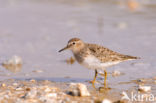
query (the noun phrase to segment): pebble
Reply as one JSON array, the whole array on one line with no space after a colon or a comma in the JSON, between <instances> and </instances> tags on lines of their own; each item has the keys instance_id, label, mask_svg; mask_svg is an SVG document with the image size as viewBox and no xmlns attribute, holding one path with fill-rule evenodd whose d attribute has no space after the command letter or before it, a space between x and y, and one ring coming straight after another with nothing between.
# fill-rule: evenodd
<instances>
[{"instance_id":1,"label":"pebble","mask_svg":"<svg viewBox=\"0 0 156 103\"><path fill-rule=\"evenodd\" d=\"M52 91L51 90L50 88L47 88L43 91L48 92Z\"/></svg>"},{"instance_id":2,"label":"pebble","mask_svg":"<svg viewBox=\"0 0 156 103\"><path fill-rule=\"evenodd\" d=\"M35 83L37 81L33 79L32 79L29 81Z\"/></svg>"},{"instance_id":3,"label":"pebble","mask_svg":"<svg viewBox=\"0 0 156 103\"><path fill-rule=\"evenodd\" d=\"M78 89L80 93L80 96L90 96L90 94L88 90L87 91L87 86L85 85L86 84L78 83Z\"/></svg>"},{"instance_id":4,"label":"pebble","mask_svg":"<svg viewBox=\"0 0 156 103\"><path fill-rule=\"evenodd\" d=\"M112 72L112 76L116 77L114 76L120 76L121 74L121 72L117 70L115 70Z\"/></svg>"},{"instance_id":5,"label":"pebble","mask_svg":"<svg viewBox=\"0 0 156 103\"><path fill-rule=\"evenodd\" d=\"M154 79L155 80L156 80L156 76L152 78Z\"/></svg>"},{"instance_id":6,"label":"pebble","mask_svg":"<svg viewBox=\"0 0 156 103\"><path fill-rule=\"evenodd\" d=\"M128 25L126 22L120 22L116 24L117 26L117 28L122 29L126 29Z\"/></svg>"},{"instance_id":7,"label":"pebble","mask_svg":"<svg viewBox=\"0 0 156 103\"><path fill-rule=\"evenodd\" d=\"M66 60L67 64L74 64L75 60L73 57L70 57L70 58Z\"/></svg>"},{"instance_id":8,"label":"pebble","mask_svg":"<svg viewBox=\"0 0 156 103\"><path fill-rule=\"evenodd\" d=\"M4 83L1 84L2 87L6 87L6 84Z\"/></svg>"},{"instance_id":9,"label":"pebble","mask_svg":"<svg viewBox=\"0 0 156 103\"><path fill-rule=\"evenodd\" d=\"M17 86L19 84L17 83L13 83L13 86Z\"/></svg>"},{"instance_id":10,"label":"pebble","mask_svg":"<svg viewBox=\"0 0 156 103\"><path fill-rule=\"evenodd\" d=\"M30 76L30 74L26 73L24 73L24 76Z\"/></svg>"},{"instance_id":11,"label":"pebble","mask_svg":"<svg viewBox=\"0 0 156 103\"><path fill-rule=\"evenodd\" d=\"M12 57L6 61L3 62L2 65L4 67L8 70L12 72L19 72L21 70L22 66L22 61L21 57L17 56L14 56Z\"/></svg>"},{"instance_id":12,"label":"pebble","mask_svg":"<svg viewBox=\"0 0 156 103\"><path fill-rule=\"evenodd\" d=\"M138 79L137 82L140 83L146 83L147 80L143 78L142 79Z\"/></svg>"},{"instance_id":13,"label":"pebble","mask_svg":"<svg viewBox=\"0 0 156 103\"><path fill-rule=\"evenodd\" d=\"M147 92L151 91L151 86L145 86L139 85L138 90L140 91Z\"/></svg>"},{"instance_id":14,"label":"pebble","mask_svg":"<svg viewBox=\"0 0 156 103\"><path fill-rule=\"evenodd\" d=\"M105 99L101 102L104 103L111 103L113 102L107 99Z\"/></svg>"},{"instance_id":15,"label":"pebble","mask_svg":"<svg viewBox=\"0 0 156 103\"><path fill-rule=\"evenodd\" d=\"M57 98L57 94L55 93L50 93L46 95L48 97Z\"/></svg>"},{"instance_id":16,"label":"pebble","mask_svg":"<svg viewBox=\"0 0 156 103\"><path fill-rule=\"evenodd\" d=\"M24 89L20 87L15 89L16 91L20 91Z\"/></svg>"},{"instance_id":17,"label":"pebble","mask_svg":"<svg viewBox=\"0 0 156 103\"><path fill-rule=\"evenodd\" d=\"M25 97L28 98L35 98L37 94L37 90L33 90L29 91L28 94L27 92Z\"/></svg>"},{"instance_id":18,"label":"pebble","mask_svg":"<svg viewBox=\"0 0 156 103\"><path fill-rule=\"evenodd\" d=\"M76 89L68 91L67 90L67 94L73 96L80 96L80 92Z\"/></svg>"},{"instance_id":19,"label":"pebble","mask_svg":"<svg viewBox=\"0 0 156 103\"><path fill-rule=\"evenodd\" d=\"M42 70L35 70L31 72L39 73L42 73L44 71Z\"/></svg>"},{"instance_id":20,"label":"pebble","mask_svg":"<svg viewBox=\"0 0 156 103\"><path fill-rule=\"evenodd\" d=\"M3 62L3 64L9 65L10 64L17 65L18 64L22 64L22 60L21 57L17 56L14 56L12 57L6 61Z\"/></svg>"},{"instance_id":21,"label":"pebble","mask_svg":"<svg viewBox=\"0 0 156 103\"><path fill-rule=\"evenodd\" d=\"M42 102L40 103L58 103L56 99L53 99L45 97L41 97L40 99ZM35 101L34 103L36 103Z\"/></svg>"},{"instance_id":22,"label":"pebble","mask_svg":"<svg viewBox=\"0 0 156 103\"><path fill-rule=\"evenodd\" d=\"M127 6L131 11L135 11L139 9L141 4L138 2L136 1L138 0L128 0L127 5Z\"/></svg>"},{"instance_id":23,"label":"pebble","mask_svg":"<svg viewBox=\"0 0 156 103\"><path fill-rule=\"evenodd\" d=\"M29 91L31 90L31 89L29 87L24 90Z\"/></svg>"},{"instance_id":24,"label":"pebble","mask_svg":"<svg viewBox=\"0 0 156 103\"><path fill-rule=\"evenodd\" d=\"M87 86L85 84L79 83L71 83L69 87L70 87L70 90L66 92L68 93L67 94L74 96L80 96L85 97L86 96L90 96L90 94L88 90L87 91Z\"/></svg>"}]
</instances>

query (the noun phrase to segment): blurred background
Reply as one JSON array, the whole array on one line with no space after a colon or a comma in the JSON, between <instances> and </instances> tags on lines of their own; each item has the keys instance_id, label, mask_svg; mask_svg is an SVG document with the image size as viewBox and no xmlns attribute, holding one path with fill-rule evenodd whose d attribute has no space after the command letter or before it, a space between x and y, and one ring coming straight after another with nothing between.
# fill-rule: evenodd
<instances>
[{"instance_id":1,"label":"blurred background","mask_svg":"<svg viewBox=\"0 0 156 103\"><path fill-rule=\"evenodd\" d=\"M22 69L19 73L12 73L8 71L3 67L0 67L0 80L13 78L24 79L31 78L57 80L55 81L76 80L80 81L87 80L91 80L94 74L92 70L88 70L77 63L71 65L64 62L72 56L72 54L69 50L58 54L58 50L65 46L70 38L76 37L80 38L86 42L99 44L121 53L143 58L140 60L125 62L113 67L108 69L108 71L118 70L126 74L122 76L115 78L108 78L112 83L115 81L126 81L138 78L145 77L151 77L155 75L156 69L156 50L155 46L156 42L156 0L0 0L0 57L1 63L7 59L15 55L20 56L23 62Z\"/></svg>"}]
</instances>

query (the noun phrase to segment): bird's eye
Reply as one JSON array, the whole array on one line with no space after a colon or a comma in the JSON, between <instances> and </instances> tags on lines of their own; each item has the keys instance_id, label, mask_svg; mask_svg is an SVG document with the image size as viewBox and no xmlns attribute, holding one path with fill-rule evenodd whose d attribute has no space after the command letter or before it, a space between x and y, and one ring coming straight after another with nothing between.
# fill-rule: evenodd
<instances>
[{"instance_id":1,"label":"bird's eye","mask_svg":"<svg viewBox=\"0 0 156 103\"><path fill-rule=\"evenodd\" d=\"M75 45L75 42L73 42L73 45Z\"/></svg>"}]
</instances>

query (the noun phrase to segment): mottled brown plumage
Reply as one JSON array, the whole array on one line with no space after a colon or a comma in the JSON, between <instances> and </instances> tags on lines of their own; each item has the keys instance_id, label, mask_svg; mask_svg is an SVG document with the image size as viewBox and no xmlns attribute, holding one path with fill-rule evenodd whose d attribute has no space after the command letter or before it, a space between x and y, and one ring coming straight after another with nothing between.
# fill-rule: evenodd
<instances>
[{"instance_id":1,"label":"mottled brown plumage","mask_svg":"<svg viewBox=\"0 0 156 103\"><path fill-rule=\"evenodd\" d=\"M86 44L87 46L86 47L90 49L88 50L90 50L92 55L96 56L101 62L105 62L120 61L124 61L129 60L138 59L138 57L128 56L130 55L124 55L113 51L109 49L102 46L100 46L96 44Z\"/></svg>"}]
</instances>

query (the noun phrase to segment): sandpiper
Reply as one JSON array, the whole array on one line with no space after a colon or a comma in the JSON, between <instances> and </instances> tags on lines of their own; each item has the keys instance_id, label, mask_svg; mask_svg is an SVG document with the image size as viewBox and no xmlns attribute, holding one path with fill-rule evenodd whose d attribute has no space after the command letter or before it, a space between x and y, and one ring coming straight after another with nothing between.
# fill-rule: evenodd
<instances>
[{"instance_id":1,"label":"sandpiper","mask_svg":"<svg viewBox=\"0 0 156 103\"><path fill-rule=\"evenodd\" d=\"M113 51L109 49L99 45L95 44L91 44L83 42L81 39L77 38L73 38L69 40L67 46L60 50L58 51L60 52L64 50L69 49L73 52L75 58L78 62L80 64L86 67L86 68L93 69L95 70L95 74L94 78L92 82L92 83L94 87L94 83L95 83L98 72L97 70L103 70L104 72L105 77L105 81L104 84L106 84L106 80L107 76L106 68L117 64L121 62L129 60L134 60L139 58L137 57L126 55L121 54Z\"/></svg>"}]
</instances>

